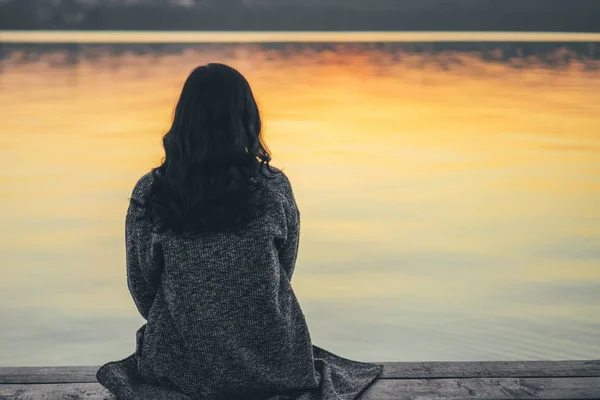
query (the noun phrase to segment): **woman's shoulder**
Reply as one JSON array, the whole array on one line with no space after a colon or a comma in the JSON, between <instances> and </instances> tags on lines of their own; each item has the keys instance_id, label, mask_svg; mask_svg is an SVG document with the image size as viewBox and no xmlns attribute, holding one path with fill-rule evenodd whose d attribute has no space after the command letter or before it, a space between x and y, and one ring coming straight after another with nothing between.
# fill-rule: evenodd
<instances>
[{"instance_id":1,"label":"woman's shoulder","mask_svg":"<svg viewBox=\"0 0 600 400\"><path fill-rule=\"evenodd\" d=\"M292 190L291 183L289 179L282 169L269 165L263 168L263 173L261 174L262 180L266 187L270 188L278 192L282 192L287 194L291 194Z\"/></svg>"},{"instance_id":2,"label":"woman's shoulder","mask_svg":"<svg viewBox=\"0 0 600 400\"><path fill-rule=\"evenodd\" d=\"M140 199L144 197L145 194L150 187L152 183L153 177L152 171L149 171L137 180L132 191L132 197Z\"/></svg>"}]
</instances>

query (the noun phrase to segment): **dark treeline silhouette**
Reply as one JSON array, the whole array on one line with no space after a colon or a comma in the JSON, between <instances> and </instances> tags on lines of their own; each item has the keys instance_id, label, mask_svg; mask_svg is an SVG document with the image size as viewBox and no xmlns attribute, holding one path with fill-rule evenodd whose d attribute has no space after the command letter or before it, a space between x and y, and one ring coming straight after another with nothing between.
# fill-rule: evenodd
<instances>
[{"instance_id":1,"label":"dark treeline silhouette","mask_svg":"<svg viewBox=\"0 0 600 400\"><path fill-rule=\"evenodd\" d=\"M164 0L142 0L133 4L126 4L118 0L106 0L93 3L76 0L61 0L53 3L48 0L2 0L0 4L0 29L10 30L25 29L146 30L317 30L321 31L356 30L399 31L406 30L459 31L533 31L600 32L600 0L323 0L319 2L295 0L197 0L189 6L171 4Z\"/></svg>"},{"instance_id":2,"label":"dark treeline silhouette","mask_svg":"<svg viewBox=\"0 0 600 400\"><path fill-rule=\"evenodd\" d=\"M292 58L301 56L307 52L318 59L318 54L322 52L332 52L342 54L365 54L369 52L374 56L373 63L402 63L405 55L421 55L424 63L432 63L443 69L452 69L462 65L461 55L470 55L487 62L498 62L517 69L533 66L542 66L550 68L558 68L567 66L574 62L582 63L587 70L599 70L600 49L596 43L522 43L445 42L441 43L362 43L350 44L328 43L270 43L249 45L237 44L90 44L64 43L42 44L0 44L0 61L9 58L14 62L25 63L41 60L47 54L63 53L67 56L63 60L52 59L52 65L74 65L83 60L95 61L100 58L129 54L159 56L170 54L181 54L190 50L200 53L213 52L225 54L238 48L253 49L257 51L273 51L281 58Z\"/></svg>"}]
</instances>

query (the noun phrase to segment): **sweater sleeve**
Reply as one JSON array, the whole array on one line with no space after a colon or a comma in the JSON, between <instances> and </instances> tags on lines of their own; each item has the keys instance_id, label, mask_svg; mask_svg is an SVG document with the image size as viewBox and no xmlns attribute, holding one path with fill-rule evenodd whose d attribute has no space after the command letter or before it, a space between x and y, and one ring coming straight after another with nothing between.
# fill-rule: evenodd
<instances>
[{"instance_id":1,"label":"sweater sleeve","mask_svg":"<svg viewBox=\"0 0 600 400\"><path fill-rule=\"evenodd\" d=\"M125 233L126 243L126 259L127 279L128 287L137 308L144 319L147 319L160 283L160 277L162 270L162 251L159 243L154 243L152 239L152 231L150 222L141 218L142 211L130 201L129 207L127 212ZM132 197L133 198L135 194L135 189Z\"/></svg>"},{"instance_id":2,"label":"sweater sleeve","mask_svg":"<svg viewBox=\"0 0 600 400\"><path fill-rule=\"evenodd\" d=\"M285 209L286 213L287 235L285 242L279 251L279 258L280 264L288 276L290 281L294 272L299 247L300 235L300 213L295 200L292 189L287 177L284 177L285 179L284 189L286 202Z\"/></svg>"}]
</instances>

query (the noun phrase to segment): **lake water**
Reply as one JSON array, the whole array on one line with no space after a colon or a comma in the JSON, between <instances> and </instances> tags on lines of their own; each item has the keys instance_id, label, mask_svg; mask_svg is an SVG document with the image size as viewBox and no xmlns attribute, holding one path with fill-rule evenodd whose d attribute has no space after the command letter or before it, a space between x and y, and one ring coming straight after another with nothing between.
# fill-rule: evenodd
<instances>
[{"instance_id":1,"label":"lake water","mask_svg":"<svg viewBox=\"0 0 600 400\"><path fill-rule=\"evenodd\" d=\"M285 46L278 48L248 44L207 46L181 45L176 51L148 50L109 45L38 51L23 45L5 46L0 64L0 327L0 365L93 365L127 356L134 350L135 330L143 323L126 288L124 257L124 218L131 190L136 180L162 158L161 137L168 128L172 110L184 79L194 66L211 61L227 62L248 76L264 114L267 140L276 166L283 168L291 179L302 214L302 241L293 286L305 313L314 343L346 357L367 361L403 361L573 359L600 358L600 60L578 59L548 65L527 57L491 61L471 51L417 52L371 45Z\"/></svg>"}]
</instances>

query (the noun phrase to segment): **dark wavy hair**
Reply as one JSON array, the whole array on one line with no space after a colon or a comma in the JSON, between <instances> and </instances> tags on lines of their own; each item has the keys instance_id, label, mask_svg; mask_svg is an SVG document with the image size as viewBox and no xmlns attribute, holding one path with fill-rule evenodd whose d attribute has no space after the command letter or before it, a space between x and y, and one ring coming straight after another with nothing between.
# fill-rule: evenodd
<instances>
[{"instance_id":1,"label":"dark wavy hair","mask_svg":"<svg viewBox=\"0 0 600 400\"><path fill-rule=\"evenodd\" d=\"M245 223L255 215L260 207L258 175L275 172L269 165L271 157L262 135L259 110L250 86L242 74L227 65L212 63L196 68L187 78L175 109L172 126L163 138L165 156L160 166L152 170L153 179L143 204L145 214L153 223L155 231L162 232L168 230L184 233L231 230Z\"/></svg>"}]
</instances>

